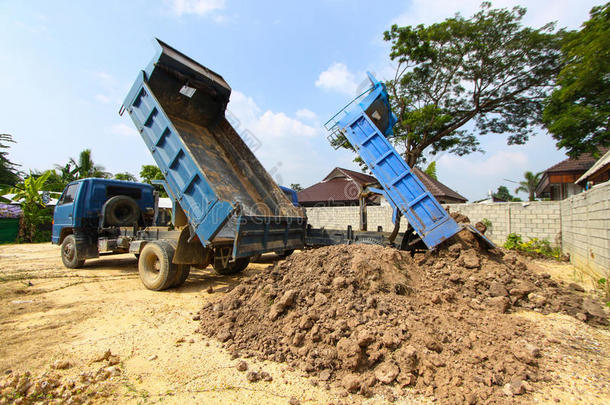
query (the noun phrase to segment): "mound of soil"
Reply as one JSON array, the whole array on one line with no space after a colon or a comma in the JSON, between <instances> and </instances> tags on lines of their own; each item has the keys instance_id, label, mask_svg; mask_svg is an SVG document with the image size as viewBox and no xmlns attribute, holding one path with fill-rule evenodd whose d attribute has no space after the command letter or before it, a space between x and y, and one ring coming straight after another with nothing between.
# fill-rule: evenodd
<instances>
[{"instance_id":1,"label":"mound of soil","mask_svg":"<svg viewBox=\"0 0 610 405\"><path fill-rule=\"evenodd\" d=\"M470 232L464 231L436 252L412 255L392 248L368 245L340 245L296 253L268 270L245 280L215 304L209 304L200 312L202 332L221 341L235 355L285 362L308 373L324 383L340 386L351 393L401 395L403 387L412 386L416 391L449 403L501 402L532 389L539 380L548 378L538 363L541 350L535 345L541 338L531 323L505 314L521 307L543 312L564 312L594 321L604 321L603 313L592 314L582 297L545 276L532 273L516 254L487 254Z\"/></svg>"}]
</instances>

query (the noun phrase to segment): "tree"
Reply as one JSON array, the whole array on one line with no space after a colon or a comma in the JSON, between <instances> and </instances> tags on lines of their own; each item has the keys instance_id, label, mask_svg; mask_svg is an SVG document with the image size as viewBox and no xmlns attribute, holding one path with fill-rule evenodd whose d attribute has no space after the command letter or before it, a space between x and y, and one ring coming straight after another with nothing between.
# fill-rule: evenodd
<instances>
[{"instance_id":1,"label":"tree","mask_svg":"<svg viewBox=\"0 0 610 405\"><path fill-rule=\"evenodd\" d=\"M556 88L549 98L543 114L543 121L557 143L558 148L566 147L568 156L576 157L585 152L595 153L602 147L610 147L610 134L609 130L610 118L610 2L602 6L595 7L591 10L589 19L580 31L571 36L562 49L566 65L559 74Z\"/></svg>"},{"instance_id":2,"label":"tree","mask_svg":"<svg viewBox=\"0 0 610 405\"><path fill-rule=\"evenodd\" d=\"M74 166L77 174L77 178L79 179L91 177L106 178L110 177L112 175L110 173L106 172L104 167L100 165L96 165L93 161L91 157L91 149L84 149L79 155L78 161L72 158L70 158L69 164Z\"/></svg>"},{"instance_id":3,"label":"tree","mask_svg":"<svg viewBox=\"0 0 610 405\"><path fill-rule=\"evenodd\" d=\"M529 195L529 201L535 201L535 190L543 173L544 172L540 172L535 174L530 171L525 171L524 176L525 180L519 182L520 186L515 189L515 193L524 192Z\"/></svg>"},{"instance_id":4,"label":"tree","mask_svg":"<svg viewBox=\"0 0 610 405\"><path fill-rule=\"evenodd\" d=\"M48 171L37 177L31 173L22 183L3 191L3 193L9 193L14 194L12 200L20 203L23 215L20 225L19 240L26 242L39 242L49 239L39 229L40 225L50 222L52 218L51 213L46 209L46 205L44 200L45 196L42 192L45 184L52 172Z\"/></svg>"},{"instance_id":5,"label":"tree","mask_svg":"<svg viewBox=\"0 0 610 405\"><path fill-rule=\"evenodd\" d=\"M12 162L8 158L8 150L10 147L7 143L15 143L10 134L0 134L0 185L5 186L14 186L20 179L19 172L17 169L18 165Z\"/></svg>"},{"instance_id":6,"label":"tree","mask_svg":"<svg viewBox=\"0 0 610 405\"><path fill-rule=\"evenodd\" d=\"M160 169L155 165L142 165L140 173L140 177L144 183L152 184L152 180L164 180L164 176Z\"/></svg>"},{"instance_id":7,"label":"tree","mask_svg":"<svg viewBox=\"0 0 610 405\"><path fill-rule=\"evenodd\" d=\"M521 199L516 197L512 196L506 186L499 186L496 193L494 193L494 197L495 197L503 201L509 202L514 201L521 201Z\"/></svg>"},{"instance_id":8,"label":"tree","mask_svg":"<svg viewBox=\"0 0 610 405\"><path fill-rule=\"evenodd\" d=\"M390 58L397 63L395 77L386 83L390 96L393 111L397 114L398 122L394 128L395 136L392 141L404 154L406 162L413 168L428 147L431 154L446 150L461 156L480 150L477 134L508 134L508 144L524 144L536 125L541 122L542 105L554 83L554 79L561 67L560 50L564 31L554 32L553 23L538 29L522 27L521 20L526 12L526 8L492 9L490 3L484 2L480 11L467 19L458 14L440 23L401 27L394 25L384 33L384 39L391 43Z\"/></svg>"},{"instance_id":9,"label":"tree","mask_svg":"<svg viewBox=\"0 0 610 405\"><path fill-rule=\"evenodd\" d=\"M298 192L302 191L303 190L302 186L298 183L292 183L291 185L290 183L290 188Z\"/></svg>"},{"instance_id":10,"label":"tree","mask_svg":"<svg viewBox=\"0 0 610 405\"><path fill-rule=\"evenodd\" d=\"M144 183L151 184L153 180L165 180L164 176L160 169L155 165L142 165L140 173L140 177ZM159 193L160 197L169 197L163 187L156 185L155 184L155 188Z\"/></svg>"},{"instance_id":11,"label":"tree","mask_svg":"<svg viewBox=\"0 0 610 405\"><path fill-rule=\"evenodd\" d=\"M432 161L426 168L424 171L427 175L436 180L438 180L437 175L436 165L436 161Z\"/></svg>"},{"instance_id":12,"label":"tree","mask_svg":"<svg viewBox=\"0 0 610 405\"><path fill-rule=\"evenodd\" d=\"M135 175L132 174L128 172L121 172L123 173L119 173L115 174L114 178L118 180L120 180L136 182L138 181Z\"/></svg>"}]
</instances>

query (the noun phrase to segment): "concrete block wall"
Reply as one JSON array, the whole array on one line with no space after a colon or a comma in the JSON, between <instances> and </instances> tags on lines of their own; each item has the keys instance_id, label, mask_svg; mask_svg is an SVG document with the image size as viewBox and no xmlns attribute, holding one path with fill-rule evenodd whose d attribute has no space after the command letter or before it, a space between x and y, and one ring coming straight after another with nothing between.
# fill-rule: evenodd
<instances>
[{"instance_id":1,"label":"concrete block wall","mask_svg":"<svg viewBox=\"0 0 610 405\"><path fill-rule=\"evenodd\" d=\"M344 207L306 207L306 213L309 224L316 228L335 229L346 229L349 224L354 230L358 230L360 222L359 217L359 207L355 206L346 206ZM369 231L376 231L378 226L382 226L384 232L391 232L394 226L392 222L392 217L393 213L391 207L387 204L383 204L379 206L371 206L367 207L367 227ZM400 231L404 233L408 224L403 218L401 221Z\"/></svg>"},{"instance_id":2,"label":"concrete block wall","mask_svg":"<svg viewBox=\"0 0 610 405\"><path fill-rule=\"evenodd\" d=\"M594 187L590 190L571 197L561 202L562 234L562 248L564 253L569 253L572 263L577 267L591 271L602 277L610 278L610 181Z\"/></svg>"},{"instance_id":3,"label":"concrete block wall","mask_svg":"<svg viewBox=\"0 0 610 405\"><path fill-rule=\"evenodd\" d=\"M521 235L527 240L531 238L545 239L555 246L560 246L561 219L560 214L560 201L535 201L533 202L521 202L482 204L471 203L467 204L448 204L444 207L451 212L459 212L469 217L473 224L486 218L493 224L486 234L494 243L503 244L511 232Z\"/></svg>"}]
</instances>

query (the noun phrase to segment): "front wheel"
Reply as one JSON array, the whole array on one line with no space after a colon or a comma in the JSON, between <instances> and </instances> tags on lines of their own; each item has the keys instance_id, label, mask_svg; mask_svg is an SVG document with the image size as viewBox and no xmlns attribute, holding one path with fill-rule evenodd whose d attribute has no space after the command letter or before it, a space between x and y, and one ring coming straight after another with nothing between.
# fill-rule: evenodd
<instances>
[{"instance_id":1,"label":"front wheel","mask_svg":"<svg viewBox=\"0 0 610 405\"><path fill-rule=\"evenodd\" d=\"M61 245L61 255L62 261L65 267L70 268L77 268L82 267L85 261L84 259L78 259L76 244L75 236L71 234L66 236Z\"/></svg>"},{"instance_id":2,"label":"front wheel","mask_svg":"<svg viewBox=\"0 0 610 405\"><path fill-rule=\"evenodd\" d=\"M174 249L167 241L157 241L147 243L141 251L138 263L138 267L140 278L145 287L151 290L160 291L172 287L176 280L177 265L173 264L172 260L174 253Z\"/></svg>"},{"instance_id":3,"label":"front wheel","mask_svg":"<svg viewBox=\"0 0 610 405\"><path fill-rule=\"evenodd\" d=\"M246 269L250 261L250 258L240 258L236 260L227 264L226 267L222 267L218 261L214 261L213 266L214 270L218 273L222 275L231 275L236 274Z\"/></svg>"}]
</instances>

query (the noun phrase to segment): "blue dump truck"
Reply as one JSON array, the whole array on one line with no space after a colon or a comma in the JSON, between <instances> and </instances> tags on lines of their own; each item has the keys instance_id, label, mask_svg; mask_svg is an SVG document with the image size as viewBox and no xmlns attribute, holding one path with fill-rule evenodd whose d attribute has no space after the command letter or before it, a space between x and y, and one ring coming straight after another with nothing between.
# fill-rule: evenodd
<instances>
[{"instance_id":1,"label":"blue dump truck","mask_svg":"<svg viewBox=\"0 0 610 405\"><path fill-rule=\"evenodd\" d=\"M159 290L180 286L187 279L191 266L202 268L211 265L219 274L235 274L245 269L251 259L267 252L287 254L296 249L342 243L366 243L389 244L404 249L434 248L461 229L419 181L388 141L395 119L391 111L385 86L370 76L372 87L332 118L328 127L335 136L341 136L353 146L380 182L382 189L365 191L383 194L394 208L394 223L404 216L409 221L409 232L397 236L397 228L390 234L379 229L375 232L344 230L315 229L308 225L304 210L298 206L295 192L277 185L225 117L225 110L232 90L221 76L157 39L158 52L148 66L139 73L119 112L128 113L165 178L161 183L172 200L172 225L168 227L155 226L158 209L158 196L153 187L145 184L101 179L84 179L70 184L64 191L55 210L52 242L61 245L62 263L71 268L82 266L85 260L105 254L132 253L137 256L141 281L148 289Z\"/></svg>"}]
</instances>

